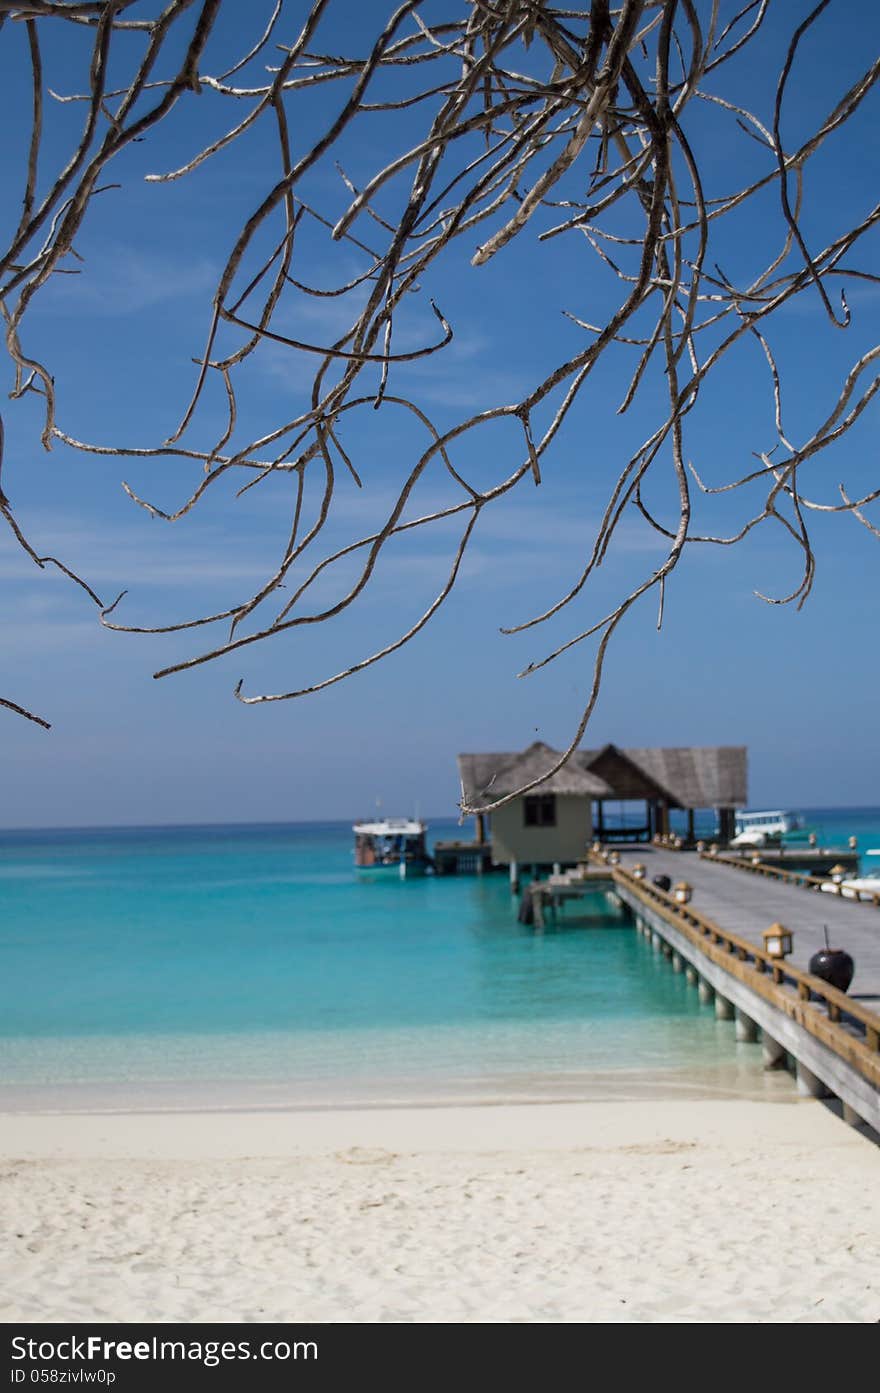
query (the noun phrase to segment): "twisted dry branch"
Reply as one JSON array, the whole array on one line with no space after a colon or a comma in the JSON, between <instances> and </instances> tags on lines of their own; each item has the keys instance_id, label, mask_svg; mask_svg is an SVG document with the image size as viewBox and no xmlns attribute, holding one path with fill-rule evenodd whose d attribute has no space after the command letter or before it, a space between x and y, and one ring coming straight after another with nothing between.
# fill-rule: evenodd
<instances>
[{"instance_id":1,"label":"twisted dry branch","mask_svg":"<svg viewBox=\"0 0 880 1393\"><path fill-rule=\"evenodd\" d=\"M866 207L823 247L811 247L801 224L809 164L831 139L844 140L880 78L880 58L871 62L795 149L785 149L783 133L794 73L814 35L829 45L852 27L833 23L835 0L786 10L787 37L768 32L769 0L737 6L714 0L604 0L563 8L538 0L460 0L435 15L432 0L405 0L378 21L369 47L338 53L350 0L316 0L306 15L289 0L266 0L234 59L215 66L211 49L232 0L170 0L163 8L124 0L0 0L1 39L27 61L31 86L18 215L0 259L0 293L14 398L40 398L42 444L107 458L175 461L200 473L174 505L162 505L123 485L136 506L169 523L189 514L223 478L243 478L237 498L273 478L292 483L289 534L256 590L209 614L147 626L119 622L120 596L106 607L82 578L31 546L1 489L0 510L14 541L41 567L51 562L82 587L108 630L166 635L228 623L227 638L157 671L156 678L187 670L344 613L364 594L388 545L464 515L465 524L445 578L427 609L392 641L330 676L278 694L235 695L248 704L295 699L341 681L399 650L424 628L453 590L482 515L528 480L542 485L557 441L585 398L596 366L612 355L635 354L621 383L619 414L629 413L649 382L662 385L663 406L638 448L612 466L606 505L596 530L585 529L583 566L554 603L503 632L523 633L573 606L634 511L664 547L664 555L607 613L526 666L524 677L592 638L598 639L584 706L566 751L528 789L559 769L579 744L594 709L610 639L632 608L655 589L662 625L668 578L692 544L734 546L765 522L780 526L801 554L803 574L791 593L767 602L804 604L814 580L815 559L807 520L812 513L844 513L880 536L864 510L880 493L837 486L833 502L804 493L802 469L847 435L880 388L872 369L880 346L858 353L817 428L798 441L783 413L783 375L771 341L774 317L799 296L812 294L830 328L847 329L852 318L842 286L880 280L851 253L869 249L880 206ZM66 273L95 197L125 175L131 146L162 130L186 132L185 112L200 93L216 119L212 138L146 178L150 188L189 178L258 133L277 156L274 178L230 240L232 249L217 279L192 389L169 436L149 445L80 439L58 423L58 391L51 365L22 346L32 304L53 277ZM455 326L422 291L462 258L478 268L529 243L533 254L573 234L591 278L589 300L614 302L604 317L559 307L582 336L581 344L519 398L457 419L434 420L406 382L414 364L437 358L454 339ZM747 345L755 345L769 375L775 441L757 441L753 459L722 483L707 483L687 456L686 431L704 383ZM340 461L357 488L369 491L377 472L352 444L364 413L407 413L425 437L403 471L383 525L341 544L330 540ZM247 362L270 349L308 366L309 386L296 408L253 435L242 381ZM519 443L495 484L478 488L457 456L499 421L519 426ZM47 85L46 46L62 23L88 31L91 50L83 82L60 94ZM692 480L699 498L763 488L762 502L726 533L693 527ZM290 315L309 300L342 304L351 319L331 342L289 332ZM722 269L726 227L752 209L754 270L736 282ZM770 60L778 49L767 113L754 113L739 99L738 74ZM366 166L373 118L396 120L396 153L355 179L348 171L351 152ZM54 175L43 129L48 101L81 123ZM312 602L316 584L342 560L357 566L353 581L333 603ZM425 479L440 474L456 500L409 517ZM718 187L729 165L713 151L744 136L743 179L733 188ZM334 214L315 205L315 174L336 179L347 206ZM220 385L226 414L220 434L209 435L209 386ZM304 144L295 115L319 101L319 133ZM45 726L43 720L5 698L0 704ZM328 243L340 275L327 284ZM462 812L492 811L512 794Z\"/></svg>"}]
</instances>

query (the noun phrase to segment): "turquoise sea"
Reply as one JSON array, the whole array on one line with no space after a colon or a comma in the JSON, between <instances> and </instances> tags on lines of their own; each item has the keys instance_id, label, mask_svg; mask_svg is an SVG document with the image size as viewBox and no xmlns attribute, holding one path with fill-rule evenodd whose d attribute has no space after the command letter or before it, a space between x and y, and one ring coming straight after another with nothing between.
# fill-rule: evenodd
<instances>
[{"instance_id":1,"label":"turquoise sea","mask_svg":"<svg viewBox=\"0 0 880 1393\"><path fill-rule=\"evenodd\" d=\"M660 1093L787 1097L788 1078L761 1073L759 1049L734 1043L733 1033L600 896L541 935L519 925L506 877L364 878L353 870L350 823L0 832L0 1107L243 1107L642 1096ZM880 810L811 810L805 815L827 843L858 835L862 854L880 846ZM462 835L456 823L433 821L431 838Z\"/></svg>"}]
</instances>

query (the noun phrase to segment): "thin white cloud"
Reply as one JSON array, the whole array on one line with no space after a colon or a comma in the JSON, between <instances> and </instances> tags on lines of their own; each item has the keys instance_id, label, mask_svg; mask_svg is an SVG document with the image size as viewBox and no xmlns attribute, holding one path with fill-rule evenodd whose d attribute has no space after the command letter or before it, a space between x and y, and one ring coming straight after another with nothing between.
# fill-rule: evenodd
<instances>
[{"instance_id":1,"label":"thin white cloud","mask_svg":"<svg viewBox=\"0 0 880 1393\"><path fill-rule=\"evenodd\" d=\"M109 317L129 314L172 300L200 295L213 288L217 275L217 266L205 257L175 260L121 244L93 250L77 274L55 276L35 302L35 308L59 315L84 312Z\"/></svg>"},{"instance_id":2,"label":"thin white cloud","mask_svg":"<svg viewBox=\"0 0 880 1393\"><path fill-rule=\"evenodd\" d=\"M67 619L62 616L51 619L41 619L38 623L26 620L5 620L4 625L4 646L7 658L7 672L14 664L14 660L30 655L71 650L97 649L99 644L107 642L109 635L100 625L95 610L95 617L90 623L81 619Z\"/></svg>"},{"instance_id":3,"label":"thin white cloud","mask_svg":"<svg viewBox=\"0 0 880 1393\"><path fill-rule=\"evenodd\" d=\"M53 526L45 518L31 539L45 554L50 553L95 587L144 585L166 587L171 586L216 585L224 581L243 581L257 586L276 563L277 552L267 541L263 555L259 555L259 542L242 542L238 553L232 550L232 534L215 532L189 538L179 546L151 545L145 536L139 537L131 531L114 535L111 528L91 529L87 527ZM41 579L40 569L11 541L0 549L0 579L20 581ZM47 566L42 575L61 576L55 567Z\"/></svg>"}]
</instances>

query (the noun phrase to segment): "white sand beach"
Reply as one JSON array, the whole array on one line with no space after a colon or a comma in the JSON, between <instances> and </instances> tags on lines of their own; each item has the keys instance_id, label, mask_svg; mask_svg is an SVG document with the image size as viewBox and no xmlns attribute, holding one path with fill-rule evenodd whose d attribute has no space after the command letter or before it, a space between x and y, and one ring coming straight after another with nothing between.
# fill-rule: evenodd
<instances>
[{"instance_id":1,"label":"white sand beach","mask_svg":"<svg viewBox=\"0 0 880 1393\"><path fill-rule=\"evenodd\" d=\"M880 1317L880 1149L817 1103L689 1100L263 1113L54 1115L8 1114L0 1118L0 1222L4 1236L0 1286L0 1319L5 1321L634 1322L876 1322Z\"/></svg>"}]
</instances>

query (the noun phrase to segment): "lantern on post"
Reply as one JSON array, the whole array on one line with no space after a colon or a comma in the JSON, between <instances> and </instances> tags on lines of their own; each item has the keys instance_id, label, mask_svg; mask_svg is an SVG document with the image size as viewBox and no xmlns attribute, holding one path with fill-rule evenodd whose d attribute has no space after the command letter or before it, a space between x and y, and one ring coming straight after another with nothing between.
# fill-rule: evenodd
<instances>
[{"instance_id":1,"label":"lantern on post","mask_svg":"<svg viewBox=\"0 0 880 1393\"><path fill-rule=\"evenodd\" d=\"M839 863L836 863L829 872L831 880L837 885L841 883L846 873L846 868Z\"/></svg>"},{"instance_id":2,"label":"lantern on post","mask_svg":"<svg viewBox=\"0 0 880 1393\"><path fill-rule=\"evenodd\" d=\"M769 957L780 960L785 958L792 950L792 935L790 931L777 921L762 933L764 951Z\"/></svg>"},{"instance_id":3,"label":"lantern on post","mask_svg":"<svg viewBox=\"0 0 880 1393\"><path fill-rule=\"evenodd\" d=\"M620 854L616 849L610 852L608 859L611 865L615 866L619 864L620 860Z\"/></svg>"},{"instance_id":4,"label":"lantern on post","mask_svg":"<svg viewBox=\"0 0 880 1393\"><path fill-rule=\"evenodd\" d=\"M717 842L712 842L709 847L709 856L717 856L719 848Z\"/></svg>"},{"instance_id":5,"label":"lantern on post","mask_svg":"<svg viewBox=\"0 0 880 1393\"><path fill-rule=\"evenodd\" d=\"M858 846L858 842L857 837L851 835L848 839L848 843L849 847L852 851L856 851Z\"/></svg>"},{"instance_id":6,"label":"lantern on post","mask_svg":"<svg viewBox=\"0 0 880 1393\"><path fill-rule=\"evenodd\" d=\"M676 883L673 893L675 901L680 904L686 904L690 902L693 893L692 886L687 882L682 880Z\"/></svg>"},{"instance_id":7,"label":"lantern on post","mask_svg":"<svg viewBox=\"0 0 880 1393\"><path fill-rule=\"evenodd\" d=\"M815 832L811 832L808 837L808 842L810 847L815 848L817 844L817 836Z\"/></svg>"},{"instance_id":8,"label":"lantern on post","mask_svg":"<svg viewBox=\"0 0 880 1393\"><path fill-rule=\"evenodd\" d=\"M703 855L707 848L706 842L703 840L699 840L696 845L696 849L699 855Z\"/></svg>"},{"instance_id":9,"label":"lantern on post","mask_svg":"<svg viewBox=\"0 0 880 1393\"><path fill-rule=\"evenodd\" d=\"M634 864L631 869L631 873L634 878L640 880L644 879L646 875L646 869L643 863L639 862Z\"/></svg>"}]
</instances>

